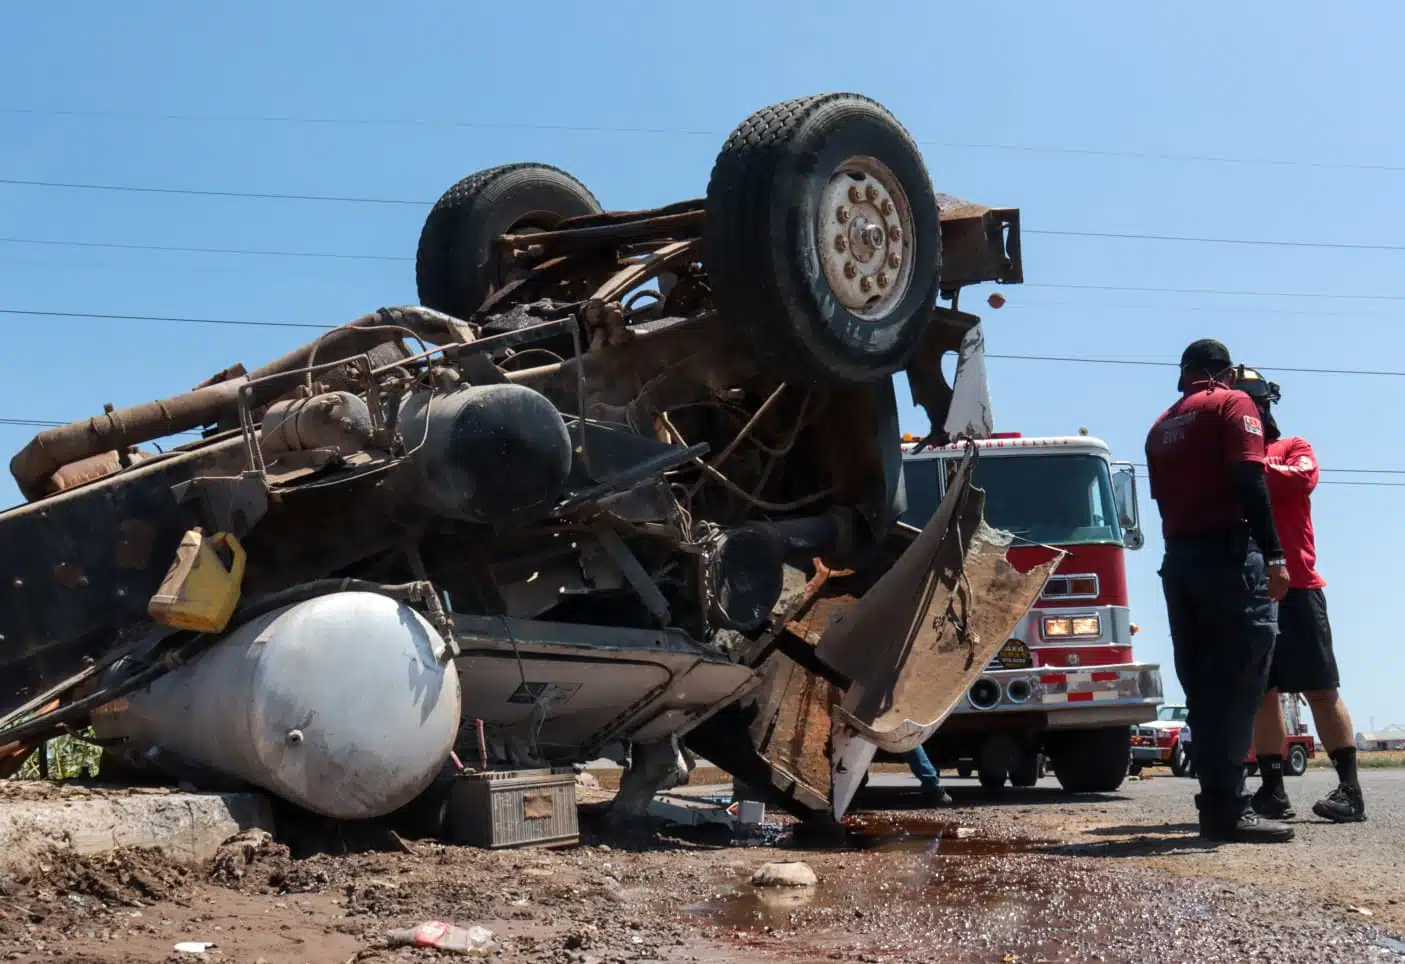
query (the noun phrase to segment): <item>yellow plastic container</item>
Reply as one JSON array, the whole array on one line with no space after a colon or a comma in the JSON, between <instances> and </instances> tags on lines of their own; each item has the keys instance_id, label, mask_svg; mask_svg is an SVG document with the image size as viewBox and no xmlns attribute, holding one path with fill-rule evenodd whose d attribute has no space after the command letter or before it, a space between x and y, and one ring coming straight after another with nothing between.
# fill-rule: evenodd
<instances>
[{"instance_id":1,"label":"yellow plastic container","mask_svg":"<svg viewBox=\"0 0 1405 964\"><path fill-rule=\"evenodd\" d=\"M185 533L163 583L148 603L148 613L153 620L175 629L207 633L220 633L229 622L240 597L246 558L244 549L232 534L223 532L207 537L199 527Z\"/></svg>"}]
</instances>

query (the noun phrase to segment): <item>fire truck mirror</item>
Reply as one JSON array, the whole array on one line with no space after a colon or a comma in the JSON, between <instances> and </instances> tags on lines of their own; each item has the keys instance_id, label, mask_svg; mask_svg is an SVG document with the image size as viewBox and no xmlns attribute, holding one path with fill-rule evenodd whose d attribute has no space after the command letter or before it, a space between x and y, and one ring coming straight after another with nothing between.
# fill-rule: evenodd
<instances>
[{"instance_id":1,"label":"fire truck mirror","mask_svg":"<svg viewBox=\"0 0 1405 964\"><path fill-rule=\"evenodd\" d=\"M1135 468L1130 463L1114 463L1112 477L1113 493L1126 544L1129 549L1138 549L1142 547L1144 540L1139 521L1139 510L1137 494Z\"/></svg>"}]
</instances>

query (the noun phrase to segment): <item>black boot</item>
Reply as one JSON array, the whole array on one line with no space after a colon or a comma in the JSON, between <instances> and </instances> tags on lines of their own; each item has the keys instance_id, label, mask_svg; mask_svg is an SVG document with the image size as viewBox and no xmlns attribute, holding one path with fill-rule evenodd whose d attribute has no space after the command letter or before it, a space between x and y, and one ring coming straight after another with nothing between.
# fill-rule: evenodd
<instances>
[{"instance_id":1,"label":"black boot","mask_svg":"<svg viewBox=\"0 0 1405 964\"><path fill-rule=\"evenodd\" d=\"M1271 820L1283 820L1295 818L1296 814L1287 795L1283 779L1283 757L1275 755L1262 755L1257 758L1262 779L1262 785L1251 799L1251 807L1256 814Z\"/></svg>"},{"instance_id":2,"label":"black boot","mask_svg":"<svg viewBox=\"0 0 1405 964\"><path fill-rule=\"evenodd\" d=\"M1228 820L1209 818L1202 813L1200 824L1200 837L1209 842L1222 843L1278 843L1291 841L1295 835L1293 827L1285 823L1265 818L1250 810L1235 819Z\"/></svg>"},{"instance_id":3,"label":"black boot","mask_svg":"<svg viewBox=\"0 0 1405 964\"><path fill-rule=\"evenodd\" d=\"M1364 822L1366 818L1363 795L1360 786L1343 783L1326 797L1313 805L1313 812L1320 817L1337 823Z\"/></svg>"}]
</instances>

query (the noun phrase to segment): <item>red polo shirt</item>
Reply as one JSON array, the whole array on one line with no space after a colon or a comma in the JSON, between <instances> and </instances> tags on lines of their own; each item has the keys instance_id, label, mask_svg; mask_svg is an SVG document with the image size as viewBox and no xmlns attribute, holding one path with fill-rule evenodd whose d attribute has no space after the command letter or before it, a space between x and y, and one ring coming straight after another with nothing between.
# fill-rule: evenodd
<instances>
[{"instance_id":1,"label":"red polo shirt","mask_svg":"<svg viewBox=\"0 0 1405 964\"><path fill-rule=\"evenodd\" d=\"M1157 419L1147 437L1145 450L1152 498L1159 504L1164 538L1191 537L1229 530L1243 523L1244 515L1239 486L1232 467L1236 462L1264 462L1265 452L1262 422L1254 402L1244 393L1213 382L1196 382L1184 396Z\"/></svg>"},{"instance_id":2,"label":"red polo shirt","mask_svg":"<svg viewBox=\"0 0 1405 964\"><path fill-rule=\"evenodd\" d=\"M1311 495L1319 480L1320 470L1312 447L1303 438L1280 438L1268 444L1266 460L1268 486L1277 530L1283 546L1292 587L1306 589L1323 588L1326 580L1315 570L1316 555L1314 530L1311 515Z\"/></svg>"}]
</instances>

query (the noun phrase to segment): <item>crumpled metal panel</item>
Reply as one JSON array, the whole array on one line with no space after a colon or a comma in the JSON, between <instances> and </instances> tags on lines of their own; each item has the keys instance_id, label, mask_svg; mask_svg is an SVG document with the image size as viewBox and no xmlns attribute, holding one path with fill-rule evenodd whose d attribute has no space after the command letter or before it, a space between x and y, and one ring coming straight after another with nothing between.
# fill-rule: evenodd
<instances>
[{"instance_id":1,"label":"crumpled metal panel","mask_svg":"<svg viewBox=\"0 0 1405 964\"><path fill-rule=\"evenodd\" d=\"M924 743L938 728L1036 600L1045 582L1061 560L1063 553L1023 574L1004 558L1012 537L986 525L983 520L984 493L970 485L976 450L972 447L958 466L941 505L913 544L852 608L837 615L817 647L817 658L852 681L841 703L832 710L831 755L834 815L841 818L878 748L899 754Z\"/></svg>"}]
</instances>

